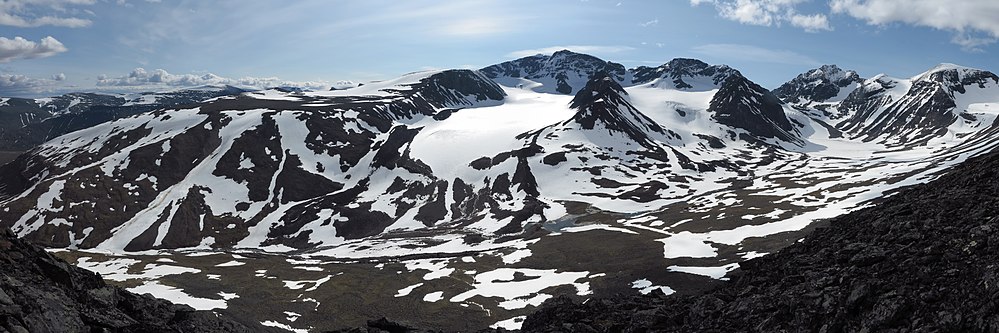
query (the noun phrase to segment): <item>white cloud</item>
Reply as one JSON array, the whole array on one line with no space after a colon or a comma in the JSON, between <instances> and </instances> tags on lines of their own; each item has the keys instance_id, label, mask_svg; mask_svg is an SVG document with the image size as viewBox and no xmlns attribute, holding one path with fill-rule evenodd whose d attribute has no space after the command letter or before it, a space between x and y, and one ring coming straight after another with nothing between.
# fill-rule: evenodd
<instances>
[{"instance_id":1,"label":"white cloud","mask_svg":"<svg viewBox=\"0 0 999 333\"><path fill-rule=\"evenodd\" d=\"M845 14L864 21L871 25L882 25L897 22L955 32L952 42L972 51L980 46L995 43L999 36L999 1L992 0L833 0L829 3L833 13Z\"/></svg>"},{"instance_id":2,"label":"white cloud","mask_svg":"<svg viewBox=\"0 0 999 333\"><path fill-rule=\"evenodd\" d=\"M106 90L158 90L172 88L193 87L207 85L229 85L260 89L276 87L293 87L317 90L326 90L335 84L325 81L288 81L273 77L245 77L236 79L222 77L211 73L199 74L172 74L162 69L148 71L143 68L136 68L126 76L114 77L103 75L97 76L97 87L109 87L114 89L102 89Z\"/></svg>"},{"instance_id":3,"label":"white cloud","mask_svg":"<svg viewBox=\"0 0 999 333\"><path fill-rule=\"evenodd\" d=\"M65 81L66 79L66 75L63 73L57 73L59 74L55 74L52 76L52 80L57 81Z\"/></svg>"},{"instance_id":4,"label":"white cloud","mask_svg":"<svg viewBox=\"0 0 999 333\"><path fill-rule=\"evenodd\" d=\"M997 38L985 37L977 37L967 34L957 33L951 40L951 42L958 45L962 47L963 50L970 52L982 52L981 47L993 44L997 41Z\"/></svg>"},{"instance_id":5,"label":"white cloud","mask_svg":"<svg viewBox=\"0 0 999 333\"><path fill-rule=\"evenodd\" d=\"M20 59L43 58L67 51L67 49L61 42L50 36L41 39L38 43L21 37L17 37L10 39L4 37L0 37L0 63L4 63Z\"/></svg>"},{"instance_id":6,"label":"white cloud","mask_svg":"<svg viewBox=\"0 0 999 333\"><path fill-rule=\"evenodd\" d=\"M24 75L10 74L0 74L0 96L9 97L31 97L58 91L62 88L61 83L57 82L53 80L32 78Z\"/></svg>"},{"instance_id":7,"label":"white cloud","mask_svg":"<svg viewBox=\"0 0 999 333\"><path fill-rule=\"evenodd\" d=\"M793 65L803 65L812 66L821 65L821 62L808 56L791 51L785 50L777 50L762 48L757 46L737 44L707 44L692 48L692 52L703 55L720 58L724 58L729 56L742 61L747 61L763 63L771 63Z\"/></svg>"},{"instance_id":8,"label":"white cloud","mask_svg":"<svg viewBox=\"0 0 999 333\"><path fill-rule=\"evenodd\" d=\"M0 25L26 28L30 27L51 26L75 28L86 27L92 24L92 20L76 17L62 17L49 15L49 12L66 12L66 6L93 5L96 0L5 0L0 2Z\"/></svg>"},{"instance_id":9,"label":"white cloud","mask_svg":"<svg viewBox=\"0 0 999 333\"><path fill-rule=\"evenodd\" d=\"M789 20L792 25L803 29L808 32L817 32L821 30L832 30L828 20L827 16L821 14L807 15L794 14L790 16Z\"/></svg>"},{"instance_id":10,"label":"white cloud","mask_svg":"<svg viewBox=\"0 0 999 333\"><path fill-rule=\"evenodd\" d=\"M659 21L658 19L654 19L640 24L639 25L643 27L648 27L658 25Z\"/></svg>"},{"instance_id":11,"label":"white cloud","mask_svg":"<svg viewBox=\"0 0 999 333\"><path fill-rule=\"evenodd\" d=\"M744 24L764 26L779 26L785 23L789 23L793 26L801 28L808 32L817 32L823 30L833 30L825 14L801 14L797 12L796 6L809 0L690 0L691 6L698 6L702 4L709 4L714 6L721 17Z\"/></svg>"},{"instance_id":12,"label":"white cloud","mask_svg":"<svg viewBox=\"0 0 999 333\"><path fill-rule=\"evenodd\" d=\"M567 45L563 46L554 46L542 48L521 50L508 53L506 56L512 58L519 58L531 56L539 54L551 54L563 50L569 50L574 52L590 54L604 54L619 53L633 50L633 47L623 46L612 46L590 45Z\"/></svg>"}]
</instances>

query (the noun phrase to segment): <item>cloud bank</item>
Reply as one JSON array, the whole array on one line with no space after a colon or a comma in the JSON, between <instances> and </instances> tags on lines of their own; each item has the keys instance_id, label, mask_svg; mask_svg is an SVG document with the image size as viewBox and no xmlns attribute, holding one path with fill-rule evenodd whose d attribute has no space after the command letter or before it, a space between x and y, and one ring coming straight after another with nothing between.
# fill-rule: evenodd
<instances>
[{"instance_id":1,"label":"cloud bank","mask_svg":"<svg viewBox=\"0 0 999 333\"><path fill-rule=\"evenodd\" d=\"M60 92L64 87L61 82L55 80L32 78L24 75L10 74L0 74L0 96L7 97L20 97L39 96L45 94Z\"/></svg>"},{"instance_id":2,"label":"cloud bank","mask_svg":"<svg viewBox=\"0 0 999 333\"><path fill-rule=\"evenodd\" d=\"M222 77L211 73L199 74L172 74L163 69L149 70L142 68L136 68L127 75L117 77L99 76L96 83L98 87L115 88L121 89L103 89L107 90L127 90L131 91L146 90L159 90L173 88L194 87L208 85L230 85L248 88L261 89L276 87L291 87L315 90L328 90L333 84L326 81L288 81L273 77L245 77L237 79Z\"/></svg>"}]
</instances>

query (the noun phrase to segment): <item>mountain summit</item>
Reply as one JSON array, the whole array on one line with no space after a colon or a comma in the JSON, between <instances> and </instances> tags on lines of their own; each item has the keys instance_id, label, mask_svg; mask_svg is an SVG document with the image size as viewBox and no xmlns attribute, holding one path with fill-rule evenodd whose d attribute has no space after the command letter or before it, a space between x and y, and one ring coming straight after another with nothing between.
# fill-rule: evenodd
<instances>
[{"instance_id":1,"label":"mountain summit","mask_svg":"<svg viewBox=\"0 0 999 333\"><path fill-rule=\"evenodd\" d=\"M697 59L675 58L663 65L656 67L641 66L629 71L632 75L631 84L645 84L661 78L664 83L658 84L668 88L687 90L703 90L716 88L730 76L741 75L738 71L725 65L710 65Z\"/></svg>"},{"instance_id":2,"label":"mountain summit","mask_svg":"<svg viewBox=\"0 0 999 333\"><path fill-rule=\"evenodd\" d=\"M789 103L798 103L803 101L824 102L831 99L835 99L843 90L847 93L855 86L865 81L857 73L851 70L844 70L835 65L824 65L818 68L799 75L790 81L773 90L774 95Z\"/></svg>"},{"instance_id":3,"label":"mountain summit","mask_svg":"<svg viewBox=\"0 0 999 333\"><path fill-rule=\"evenodd\" d=\"M776 96L766 89L740 75L731 75L726 78L712 100L708 110L719 123L744 129L753 135L763 138L776 138L784 141L801 143L796 134L798 130L792 125L784 111L783 104Z\"/></svg>"},{"instance_id":4,"label":"mountain summit","mask_svg":"<svg viewBox=\"0 0 999 333\"><path fill-rule=\"evenodd\" d=\"M584 129L591 130L599 125L608 130L621 132L636 142L649 147L653 146L653 141L649 136L649 131L665 136L666 132L661 126L633 106L627 99L627 93L624 89L612 76L605 72L599 72L575 95L570 104L571 108L578 110L572 119Z\"/></svg>"},{"instance_id":5,"label":"mountain summit","mask_svg":"<svg viewBox=\"0 0 999 333\"><path fill-rule=\"evenodd\" d=\"M573 94L583 87L589 79L599 72L603 72L619 81L623 80L626 71L623 65L599 59L593 56L562 50L550 55L538 55L526 57L486 67L480 70L488 77L504 85L524 87L539 92L567 94Z\"/></svg>"}]
</instances>

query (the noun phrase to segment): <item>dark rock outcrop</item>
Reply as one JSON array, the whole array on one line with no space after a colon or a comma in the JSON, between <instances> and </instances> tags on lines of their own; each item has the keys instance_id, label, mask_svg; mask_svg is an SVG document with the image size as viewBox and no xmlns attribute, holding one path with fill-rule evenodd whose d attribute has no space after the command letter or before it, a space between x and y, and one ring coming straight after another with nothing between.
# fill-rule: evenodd
<instances>
[{"instance_id":1,"label":"dark rock outcrop","mask_svg":"<svg viewBox=\"0 0 999 333\"><path fill-rule=\"evenodd\" d=\"M901 191L877 205L833 219L828 227L819 229L802 241L774 254L744 262L730 283L704 295L692 296L639 296L627 298L591 300L581 305L562 297L549 301L536 313L528 317L523 327L526 332L641 332L656 331L681 332L999 332L999 171L999 152L965 162L937 180Z\"/></svg>"},{"instance_id":2,"label":"dark rock outcrop","mask_svg":"<svg viewBox=\"0 0 999 333\"><path fill-rule=\"evenodd\" d=\"M608 73L599 72L574 96L570 104L571 108L578 110L572 118L565 123L573 122L578 123L583 129L592 130L599 125L609 130L623 133L632 140L646 147L654 147L653 141L649 136L652 132L663 136L667 135L666 131L657 123L642 113L627 100L627 93L620 84L613 79Z\"/></svg>"},{"instance_id":3,"label":"dark rock outcrop","mask_svg":"<svg viewBox=\"0 0 999 333\"><path fill-rule=\"evenodd\" d=\"M43 249L18 238L9 230L4 228L0 233L0 332L20 333L25 332L39 333L90 332L254 332L268 331L262 326L247 327L222 315L207 311L197 311L185 305L178 305L147 295L137 295L118 287L107 285L98 274L72 266L48 253Z\"/></svg>"},{"instance_id":4,"label":"dark rock outcrop","mask_svg":"<svg viewBox=\"0 0 999 333\"><path fill-rule=\"evenodd\" d=\"M767 90L741 75L733 75L725 79L718 91L712 99L708 111L712 113L712 117L719 123L733 127L742 129L759 138L775 138L790 142L798 142L802 141L796 135L796 130L786 116L781 101Z\"/></svg>"}]
</instances>

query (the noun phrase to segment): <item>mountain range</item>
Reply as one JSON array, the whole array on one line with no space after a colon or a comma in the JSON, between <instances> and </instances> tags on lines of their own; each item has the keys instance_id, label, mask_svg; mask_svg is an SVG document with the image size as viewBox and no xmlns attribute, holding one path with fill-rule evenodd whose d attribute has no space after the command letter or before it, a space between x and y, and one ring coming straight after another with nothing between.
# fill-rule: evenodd
<instances>
[{"instance_id":1,"label":"mountain range","mask_svg":"<svg viewBox=\"0 0 999 333\"><path fill-rule=\"evenodd\" d=\"M564 51L504 62L478 70L425 71L345 89L316 92L275 89L247 92L219 89L184 100L121 113L89 122L52 120L87 113L66 111L97 95L67 95L49 102L5 99L10 108L67 104L19 114L11 133L39 126L65 134L38 145L0 169L0 226L11 228L17 235L49 247L132 253L182 249L186 251L260 251L313 258L400 261L415 255L445 258L435 269L456 271L468 253L494 254L503 260L467 273L471 278L505 269L553 269L561 273L586 272L574 280L578 296L586 295L580 284L603 286L597 293L613 290L692 292L707 283L689 276L721 280L743 261L795 244L827 219L873 204L907 186L930 181L960 162L991 151L999 142L994 121L999 111L999 77L988 71L943 64L908 79L880 75L866 79L830 64L804 73L771 92L731 67L680 58L656 67L629 68L588 55ZM579 251L595 253L626 245L633 247L632 259L649 267L618 270L615 262L571 264L550 256L567 241ZM453 302L467 305L468 284L439 291ZM492 302L481 306L511 317L488 320L515 328L522 312L500 312ZM544 289L504 301L548 299L552 292ZM101 123L91 126L51 125L58 123ZM136 105L121 98L119 108Z\"/></svg>"},{"instance_id":2,"label":"mountain range","mask_svg":"<svg viewBox=\"0 0 999 333\"><path fill-rule=\"evenodd\" d=\"M48 140L70 132L90 127L102 123L154 110L178 105L193 104L215 97L239 94L248 91L243 89L230 86L203 86L169 91L114 95L95 93L72 93L54 97L33 99L21 98L0 98L0 151L23 151L34 147Z\"/></svg>"}]
</instances>

